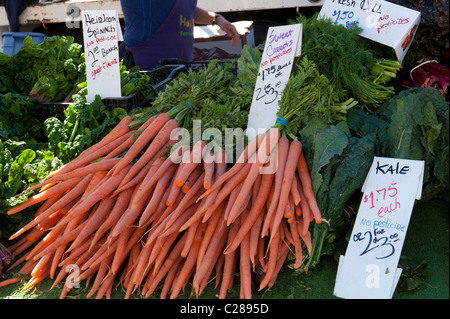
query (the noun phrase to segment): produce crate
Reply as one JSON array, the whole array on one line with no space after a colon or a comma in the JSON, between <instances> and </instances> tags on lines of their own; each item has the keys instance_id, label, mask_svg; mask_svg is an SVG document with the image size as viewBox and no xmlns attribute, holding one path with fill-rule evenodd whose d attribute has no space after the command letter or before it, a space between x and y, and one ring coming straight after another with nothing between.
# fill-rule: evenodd
<instances>
[{"instance_id":1,"label":"produce crate","mask_svg":"<svg viewBox=\"0 0 450 319\"><path fill-rule=\"evenodd\" d=\"M184 66L184 72L186 72L190 69L194 71L198 71L208 66L208 64L213 60L206 60L186 61L178 59L164 59L159 62L158 67L162 67L169 64L176 65L180 65ZM237 60L235 59L221 59L217 60L218 65L219 64L223 64L232 63ZM237 72L238 67L236 62L232 71Z\"/></svg>"},{"instance_id":2,"label":"produce crate","mask_svg":"<svg viewBox=\"0 0 450 319\"><path fill-rule=\"evenodd\" d=\"M180 72L184 71L185 67L184 65L176 64L169 64L162 66L150 71L140 71L140 72L149 76L150 78L150 83L154 88L157 92L164 91L167 84L175 78Z\"/></svg>"},{"instance_id":3,"label":"produce crate","mask_svg":"<svg viewBox=\"0 0 450 319\"><path fill-rule=\"evenodd\" d=\"M107 97L102 99L103 102L106 106L109 111L113 110L114 108L119 107L125 109L127 113L131 111L133 109L141 106L141 102L140 93L136 92L126 97Z\"/></svg>"},{"instance_id":4,"label":"produce crate","mask_svg":"<svg viewBox=\"0 0 450 319\"><path fill-rule=\"evenodd\" d=\"M115 108L118 107L125 109L127 113L133 109L141 106L142 102L140 96L141 95L137 92L125 97L117 97L105 98L101 100L105 105L108 110L111 111ZM38 116L39 120L43 121L47 118L52 117L56 117L62 121L65 119L64 110L71 104L74 102L43 102L39 104L42 108L42 112Z\"/></svg>"},{"instance_id":5,"label":"produce crate","mask_svg":"<svg viewBox=\"0 0 450 319\"><path fill-rule=\"evenodd\" d=\"M72 103L60 102L62 103L42 102L40 105L42 109L40 113L37 115L38 121L39 119L42 123L46 119L50 117L56 117L62 121L65 119L64 110Z\"/></svg>"},{"instance_id":6,"label":"produce crate","mask_svg":"<svg viewBox=\"0 0 450 319\"><path fill-rule=\"evenodd\" d=\"M23 45L24 40L27 36L31 36L33 43L39 44L43 42L46 35L42 33L34 32L2 32L2 52L10 56L16 53Z\"/></svg>"},{"instance_id":7,"label":"produce crate","mask_svg":"<svg viewBox=\"0 0 450 319\"><path fill-rule=\"evenodd\" d=\"M162 59L159 64L157 68L149 71L139 71L142 73L146 74L150 76L150 82L157 92L164 91L166 87L180 72L187 73L189 70L198 71L205 68L212 60L194 61L190 62L177 59ZM235 60L231 59L225 59L221 60L218 60L218 64L232 63ZM235 64L233 70L235 72L237 72L237 64Z\"/></svg>"}]
</instances>

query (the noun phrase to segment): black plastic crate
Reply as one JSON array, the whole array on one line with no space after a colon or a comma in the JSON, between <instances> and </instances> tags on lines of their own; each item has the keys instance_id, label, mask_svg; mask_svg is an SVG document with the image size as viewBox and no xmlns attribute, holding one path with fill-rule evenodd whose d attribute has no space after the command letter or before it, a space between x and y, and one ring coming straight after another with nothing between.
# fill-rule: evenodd
<instances>
[{"instance_id":1,"label":"black plastic crate","mask_svg":"<svg viewBox=\"0 0 450 319\"><path fill-rule=\"evenodd\" d=\"M167 85L181 72L186 73L190 70L194 71L198 71L207 67L211 60L199 61L187 61L176 59L162 59L159 64L157 68L149 71L139 71L142 73L147 74L150 78L150 82L157 92L164 91ZM218 64L233 63L236 59L221 59L223 60L218 60ZM234 67L232 70L233 72L237 72L237 63L234 63Z\"/></svg>"},{"instance_id":2,"label":"black plastic crate","mask_svg":"<svg viewBox=\"0 0 450 319\"><path fill-rule=\"evenodd\" d=\"M41 112L37 117L41 122L50 117L56 117L60 120L62 121L65 119L64 110L72 103L66 102L57 103L49 102L44 102L40 103L41 108Z\"/></svg>"},{"instance_id":3,"label":"black plastic crate","mask_svg":"<svg viewBox=\"0 0 450 319\"><path fill-rule=\"evenodd\" d=\"M166 85L170 83L180 72L184 72L185 66L178 64L168 64L149 71L141 71L141 73L148 75L150 78L150 83L157 92L164 91L166 87Z\"/></svg>"},{"instance_id":4,"label":"black plastic crate","mask_svg":"<svg viewBox=\"0 0 450 319\"><path fill-rule=\"evenodd\" d=\"M178 59L164 59L159 62L158 67L162 67L169 64L176 65L180 65L184 66L184 72L186 72L190 69L194 71L198 71L207 67L209 63L213 60L206 60L186 61ZM235 57L231 59L219 59L217 60L217 64L229 64L234 63L233 68L232 70L236 73L238 68Z\"/></svg>"},{"instance_id":5,"label":"black plastic crate","mask_svg":"<svg viewBox=\"0 0 450 319\"><path fill-rule=\"evenodd\" d=\"M127 113L136 108L141 107L143 103L141 100L140 94L137 92L125 97L117 97L105 98L101 100L105 105L108 110L111 111L115 108L119 107L125 109ZM43 121L47 118L52 117L56 117L62 121L65 119L64 111L69 105L75 102L40 102L41 109L41 113L37 116L39 120Z\"/></svg>"},{"instance_id":6,"label":"black plastic crate","mask_svg":"<svg viewBox=\"0 0 450 319\"><path fill-rule=\"evenodd\" d=\"M109 111L113 110L115 108L119 107L125 109L127 113L131 111L132 109L140 107L142 105L141 98L139 92L137 92L125 97L110 97L112 98L107 97L102 99L102 101L106 106Z\"/></svg>"}]
</instances>

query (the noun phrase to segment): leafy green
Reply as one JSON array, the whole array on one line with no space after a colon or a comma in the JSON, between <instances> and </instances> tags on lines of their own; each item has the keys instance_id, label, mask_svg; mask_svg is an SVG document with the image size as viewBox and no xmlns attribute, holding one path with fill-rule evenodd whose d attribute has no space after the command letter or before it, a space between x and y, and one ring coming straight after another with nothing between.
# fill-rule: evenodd
<instances>
[{"instance_id":1,"label":"leafy green","mask_svg":"<svg viewBox=\"0 0 450 319\"><path fill-rule=\"evenodd\" d=\"M300 132L300 137L307 160L317 201L325 222L314 225L312 230L313 246L311 255L306 263L305 268L317 265L322 253L333 253L336 240L347 233L361 199L359 193L372 163L374 156L421 160L425 161L425 168L422 195L423 200L441 197L448 198L449 162L449 121L448 104L436 88L415 88L402 91L383 105L375 113L368 113L359 108L352 108L347 114L345 121L332 125L321 119L312 119Z\"/></svg>"},{"instance_id":2,"label":"leafy green","mask_svg":"<svg viewBox=\"0 0 450 319\"><path fill-rule=\"evenodd\" d=\"M402 91L381 107L378 111L379 117L390 124L387 131L388 137L385 141L387 148L383 156L425 161L423 199L432 198L439 195L447 196L449 176L449 115L448 104L438 90L431 87L425 88L414 88Z\"/></svg>"},{"instance_id":3,"label":"leafy green","mask_svg":"<svg viewBox=\"0 0 450 319\"><path fill-rule=\"evenodd\" d=\"M10 235L12 231L17 230L18 225L22 223L28 217L20 214L22 216L6 216L5 212L12 207L25 201L31 193L26 193L20 196L14 197L13 196L40 181L49 173L62 165L61 161L53 156L52 152L39 150L35 151L26 147L26 143L12 140L7 140L4 142L0 141L0 233L5 236Z\"/></svg>"},{"instance_id":4,"label":"leafy green","mask_svg":"<svg viewBox=\"0 0 450 319\"><path fill-rule=\"evenodd\" d=\"M352 97L362 103L375 108L390 99L395 93L393 87L385 85L389 80L396 76L396 72L401 68L401 62L393 60L387 60L377 55L359 34L362 30L358 25L354 24L346 27L342 25L335 25L330 18L319 17L319 13L315 13L310 19L300 14L292 23L303 23L302 56L305 56L317 66L319 72L325 76L341 95L342 101ZM296 63L301 63L301 59L296 59Z\"/></svg>"},{"instance_id":5,"label":"leafy green","mask_svg":"<svg viewBox=\"0 0 450 319\"><path fill-rule=\"evenodd\" d=\"M159 93L152 106L152 110L159 112L166 112L173 118L193 136L193 120L201 121L202 129L215 128L220 131L221 136L224 137L227 128L241 128L243 131L246 127L255 84L261 55L258 50L247 45L243 48L241 57L235 61L222 63L218 60L212 60L204 68L197 71L190 69L180 74L166 87L165 91ZM206 140L210 139L207 135Z\"/></svg>"},{"instance_id":6,"label":"leafy green","mask_svg":"<svg viewBox=\"0 0 450 319\"><path fill-rule=\"evenodd\" d=\"M42 142L44 137L44 133L42 129L41 124L38 118L41 108L37 99L29 99L22 95L15 93L0 94L0 139L4 141L8 139L17 138L20 140L29 141L29 144L34 144L38 142Z\"/></svg>"},{"instance_id":7,"label":"leafy green","mask_svg":"<svg viewBox=\"0 0 450 319\"><path fill-rule=\"evenodd\" d=\"M157 93L153 86L149 83L151 79L149 75L140 72L140 66L135 66L127 70L123 67L121 62L121 95L125 97L130 95L134 93L139 93L143 95L147 100L152 100L156 97Z\"/></svg>"},{"instance_id":8,"label":"leafy green","mask_svg":"<svg viewBox=\"0 0 450 319\"><path fill-rule=\"evenodd\" d=\"M109 112L107 108L98 94L92 103L85 103L85 90L81 90L78 94L74 95L74 103L72 103L64 110L65 118L63 122L57 118L53 117L47 118L44 122L44 127L48 142L49 150L55 154L62 162L67 163L76 157L85 149L91 145L98 142L127 114L125 110L121 108L116 108Z\"/></svg>"},{"instance_id":9,"label":"leafy green","mask_svg":"<svg viewBox=\"0 0 450 319\"><path fill-rule=\"evenodd\" d=\"M325 76L320 73L315 64L305 56L296 63L291 75L283 91L279 104L279 109L276 116L285 119L288 123L287 127L280 123L273 125L279 128L282 133L289 136L294 139L300 130L310 121L315 118L320 118L324 120L328 123L332 123L345 118L345 112L356 104L351 98L344 102L340 102L342 94L338 91L334 87Z\"/></svg>"},{"instance_id":10,"label":"leafy green","mask_svg":"<svg viewBox=\"0 0 450 319\"><path fill-rule=\"evenodd\" d=\"M27 36L23 42L23 46L9 59L2 58L4 70L2 76L3 86L0 86L0 92L4 93L9 92L15 92L23 95L37 98L42 101L50 102L61 102L71 93L77 83L80 76L84 70L80 65L84 60L84 56L81 55L81 45L73 42L73 37L67 36L59 36L45 37L43 42L39 44L33 43L31 37Z\"/></svg>"}]
</instances>

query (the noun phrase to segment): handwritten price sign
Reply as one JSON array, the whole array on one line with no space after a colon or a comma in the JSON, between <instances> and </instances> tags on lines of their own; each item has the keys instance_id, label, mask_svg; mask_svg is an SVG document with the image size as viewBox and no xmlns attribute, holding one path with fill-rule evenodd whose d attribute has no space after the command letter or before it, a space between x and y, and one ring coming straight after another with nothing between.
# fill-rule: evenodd
<instances>
[{"instance_id":1,"label":"handwritten price sign","mask_svg":"<svg viewBox=\"0 0 450 319\"><path fill-rule=\"evenodd\" d=\"M407 52L420 22L420 12L383 0L326 0L323 5L320 12L320 16L331 18L334 24L340 24L347 27L352 24L356 24L362 29L361 36L391 47L395 50L397 57L401 62Z\"/></svg>"},{"instance_id":2,"label":"handwritten price sign","mask_svg":"<svg viewBox=\"0 0 450 319\"><path fill-rule=\"evenodd\" d=\"M292 68L293 58L300 55L301 49L302 24L295 24L291 25L272 27L268 29L265 47L262 55L260 67L255 87L252 103L249 114L247 129L246 133L249 139L253 139L260 131L265 131L274 125L276 121L276 114L279 108L278 103L281 97L281 94L289 78Z\"/></svg>"},{"instance_id":3,"label":"handwritten price sign","mask_svg":"<svg viewBox=\"0 0 450 319\"><path fill-rule=\"evenodd\" d=\"M409 222L415 199L420 199L423 179L424 162L399 159L375 157L363 188L364 193L345 255L340 258L334 294L339 297L346 298L384 299L391 298L401 273L397 267Z\"/></svg>"},{"instance_id":4,"label":"handwritten price sign","mask_svg":"<svg viewBox=\"0 0 450 319\"><path fill-rule=\"evenodd\" d=\"M92 102L97 94L103 98L110 97L121 97L120 75L118 45L118 41L121 36L121 33L116 10L88 10L82 12L83 39L86 63L86 71L88 91L87 102Z\"/></svg>"}]
</instances>

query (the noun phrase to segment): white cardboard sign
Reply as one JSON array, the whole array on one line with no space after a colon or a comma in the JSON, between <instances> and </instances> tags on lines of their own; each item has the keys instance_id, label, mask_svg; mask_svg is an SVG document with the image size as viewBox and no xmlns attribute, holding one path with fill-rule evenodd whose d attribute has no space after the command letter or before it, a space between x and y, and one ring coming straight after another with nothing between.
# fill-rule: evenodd
<instances>
[{"instance_id":1,"label":"white cardboard sign","mask_svg":"<svg viewBox=\"0 0 450 319\"><path fill-rule=\"evenodd\" d=\"M87 10L82 12L83 39L86 64L87 87L88 93L86 97L87 102L92 102L97 94L102 98L111 97L121 97L121 93L118 42L122 37L118 16L116 10Z\"/></svg>"},{"instance_id":2,"label":"white cardboard sign","mask_svg":"<svg viewBox=\"0 0 450 319\"><path fill-rule=\"evenodd\" d=\"M249 114L246 134L251 141L259 132L264 131L275 125L277 118L276 114L279 108L278 103L281 97L281 94L290 76L294 57L300 56L301 50L302 24L287 25L274 27L270 27L268 31L259 71L255 86L253 98Z\"/></svg>"},{"instance_id":3,"label":"white cardboard sign","mask_svg":"<svg viewBox=\"0 0 450 319\"><path fill-rule=\"evenodd\" d=\"M402 271L397 267L415 200L421 198L424 168L424 161L409 160L379 157L375 157L362 189L363 196L345 255L340 257L335 286L334 295L338 297L352 299L391 299L394 292Z\"/></svg>"},{"instance_id":4,"label":"white cardboard sign","mask_svg":"<svg viewBox=\"0 0 450 319\"><path fill-rule=\"evenodd\" d=\"M320 12L319 17L327 17L332 19L335 24L340 24L346 26L355 23L362 28L361 36L372 40L393 48L399 61L402 61L408 50L420 23L421 13L417 11L383 0L326 0L323 5Z\"/></svg>"}]
</instances>

